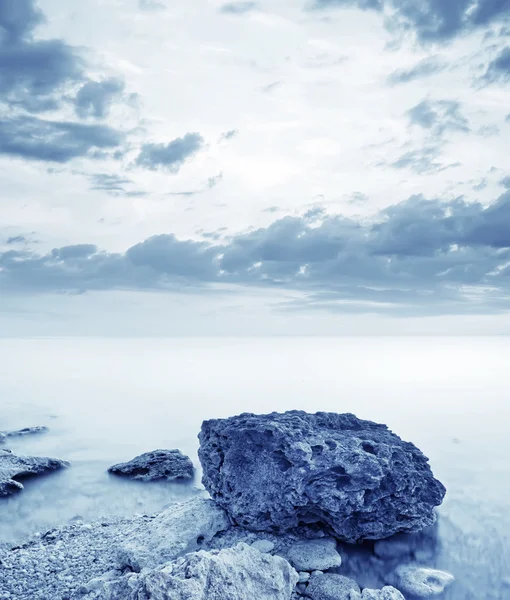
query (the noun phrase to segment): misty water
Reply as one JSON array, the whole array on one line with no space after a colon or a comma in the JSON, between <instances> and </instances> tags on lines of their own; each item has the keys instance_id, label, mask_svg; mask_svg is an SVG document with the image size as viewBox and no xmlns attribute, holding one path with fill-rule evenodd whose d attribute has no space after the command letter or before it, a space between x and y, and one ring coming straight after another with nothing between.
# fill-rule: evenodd
<instances>
[{"instance_id":1,"label":"misty water","mask_svg":"<svg viewBox=\"0 0 510 600\"><path fill-rule=\"evenodd\" d=\"M357 416L385 423L402 438L413 442L428 455L435 475L446 485L448 493L439 513L439 542L433 565L453 572L458 581L442 596L449 600L510 599L510 402L510 338L309 338L237 339L0 339L0 430L46 424L51 432L9 441L7 447L20 454L51 456L71 461L71 468L46 477L27 481L24 492L0 501L0 542L19 542L33 533L67 523L78 516L91 521L105 516L155 512L173 501L201 493L200 471L192 484L138 483L109 476L105 470L111 465L155 448L179 448L190 455L197 466L197 436L202 420L250 411L261 413L294 409L354 412Z\"/></svg>"}]
</instances>

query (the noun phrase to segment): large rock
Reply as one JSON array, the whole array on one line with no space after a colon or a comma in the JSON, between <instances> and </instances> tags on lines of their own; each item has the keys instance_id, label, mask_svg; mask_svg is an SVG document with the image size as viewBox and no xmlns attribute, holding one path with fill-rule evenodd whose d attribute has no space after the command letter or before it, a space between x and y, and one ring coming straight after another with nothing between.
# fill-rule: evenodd
<instances>
[{"instance_id":1,"label":"large rock","mask_svg":"<svg viewBox=\"0 0 510 600\"><path fill-rule=\"evenodd\" d=\"M204 421L199 437L200 441L199 457L203 467L203 483L214 499L225 508L234 522L256 531L285 531L303 524L320 523L328 526L338 538L350 542L366 539L381 539L396 533L418 531L435 522L434 507L440 504L445 494L445 487L434 478L426 458L416 446L402 440L384 425L362 420L351 414L321 413L311 414L301 411L264 415L245 414L227 419Z\"/></svg>"},{"instance_id":2,"label":"large rock","mask_svg":"<svg viewBox=\"0 0 510 600\"><path fill-rule=\"evenodd\" d=\"M30 477L44 474L69 466L68 462L57 459L42 457L33 457L17 456L10 451L5 449L0 451L0 497L4 497L23 489L23 485L20 480Z\"/></svg>"},{"instance_id":3,"label":"large rock","mask_svg":"<svg viewBox=\"0 0 510 600\"><path fill-rule=\"evenodd\" d=\"M166 450L159 449L154 451L145 453L128 462L114 465L108 469L109 472L118 475L123 475L137 480L146 481L150 481L163 479L167 480L188 479L192 479L194 472L194 467L191 459L183 454L178 449Z\"/></svg>"},{"instance_id":4,"label":"large rock","mask_svg":"<svg viewBox=\"0 0 510 600\"><path fill-rule=\"evenodd\" d=\"M111 575L104 576L84 586L87 600L97 599L106 600L203 600L290 600L293 591L299 576L286 560L262 553L242 543L234 547L219 551L201 551L189 554L154 569L137 574L129 573L116 578Z\"/></svg>"}]
</instances>

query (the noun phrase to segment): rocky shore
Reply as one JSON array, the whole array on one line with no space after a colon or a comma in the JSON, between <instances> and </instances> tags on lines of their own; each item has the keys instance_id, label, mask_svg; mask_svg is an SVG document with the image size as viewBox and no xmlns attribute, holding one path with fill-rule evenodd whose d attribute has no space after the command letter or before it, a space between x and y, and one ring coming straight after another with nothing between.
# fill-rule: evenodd
<instances>
[{"instance_id":1,"label":"rocky shore","mask_svg":"<svg viewBox=\"0 0 510 600\"><path fill-rule=\"evenodd\" d=\"M434 508L442 501L446 489L433 476L425 456L412 444L404 442L383 425L361 420L352 415L294 412L258 416L249 414L222 420L205 421L201 429L199 457L203 468L203 482L210 496L174 504L157 514L88 523L81 521L38 535L21 546L0 548L0 600L233 600L410 600L439 597L453 581L453 575L430 568L437 537ZM165 455L152 456L152 465L159 464ZM181 465L188 465L179 455L171 454Z\"/></svg>"}]
</instances>

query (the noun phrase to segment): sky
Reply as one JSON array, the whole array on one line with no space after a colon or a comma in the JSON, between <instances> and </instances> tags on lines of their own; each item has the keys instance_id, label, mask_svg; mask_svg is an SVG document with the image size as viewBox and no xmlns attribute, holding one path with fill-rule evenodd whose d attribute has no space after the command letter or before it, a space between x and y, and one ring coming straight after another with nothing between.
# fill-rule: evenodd
<instances>
[{"instance_id":1,"label":"sky","mask_svg":"<svg viewBox=\"0 0 510 600\"><path fill-rule=\"evenodd\" d=\"M0 336L317 335L510 334L510 0L271 0L226 2L215 0L0 0Z\"/></svg>"}]
</instances>

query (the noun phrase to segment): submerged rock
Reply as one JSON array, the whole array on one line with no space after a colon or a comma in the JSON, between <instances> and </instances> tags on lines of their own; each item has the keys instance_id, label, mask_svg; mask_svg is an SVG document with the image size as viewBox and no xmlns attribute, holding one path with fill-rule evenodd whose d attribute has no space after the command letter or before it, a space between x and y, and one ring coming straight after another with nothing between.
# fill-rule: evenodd
<instances>
[{"instance_id":1,"label":"submerged rock","mask_svg":"<svg viewBox=\"0 0 510 600\"><path fill-rule=\"evenodd\" d=\"M200 441L199 457L203 467L203 483L214 499L227 510L233 522L256 531L285 531L304 524L320 523L328 526L338 538L348 542L370 539L381 539L399 532L416 532L435 522L434 507L441 503L445 493L445 487L434 478L427 459L419 449L411 443L403 441L384 425L359 419L351 414L321 413L311 414L301 411L263 415L245 414L232 418L204 421L199 437Z\"/></svg>"},{"instance_id":2,"label":"submerged rock","mask_svg":"<svg viewBox=\"0 0 510 600\"><path fill-rule=\"evenodd\" d=\"M92 581L84 587L87 600L97 599L108 600L218 600L290 600L293 591L299 576L285 559L262 553L245 544L241 543L235 547L223 550L203 551L188 554L169 563L139 574L129 573L115 579L111 575Z\"/></svg>"},{"instance_id":3,"label":"submerged rock","mask_svg":"<svg viewBox=\"0 0 510 600\"><path fill-rule=\"evenodd\" d=\"M19 456L14 454L8 450L0 450L0 497L4 497L23 489L23 485L19 480L25 478L44 474L69 466L68 462L57 459L42 457L33 457Z\"/></svg>"},{"instance_id":4,"label":"submerged rock","mask_svg":"<svg viewBox=\"0 0 510 600\"><path fill-rule=\"evenodd\" d=\"M402 565L398 567L390 578L392 583L405 594L410 594L419 598L430 598L442 594L446 588L455 580L454 576L446 572L416 565Z\"/></svg>"},{"instance_id":5,"label":"submerged rock","mask_svg":"<svg viewBox=\"0 0 510 600\"><path fill-rule=\"evenodd\" d=\"M194 467L191 459L183 454L178 449L168 450L158 450L145 453L128 462L116 464L108 469L109 472L118 475L124 475L133 479L144 481L152 481L162 479L170 480L183 479L191 479L194 474Z\"/></svg>"},{"instance_id":6,"label":"submerged rock","mask_svg":"<svg viewBox=\"0 0 510 600\"><path fill-rule=\"evenodd\" d=\"M46 433L50 430L44 426L35 426L33 427L27 427L19 430L11 431L0 431L0 443L4 442L8 438L17 437L21 437L26 435Z\"/></svg>"}]
</instances>

